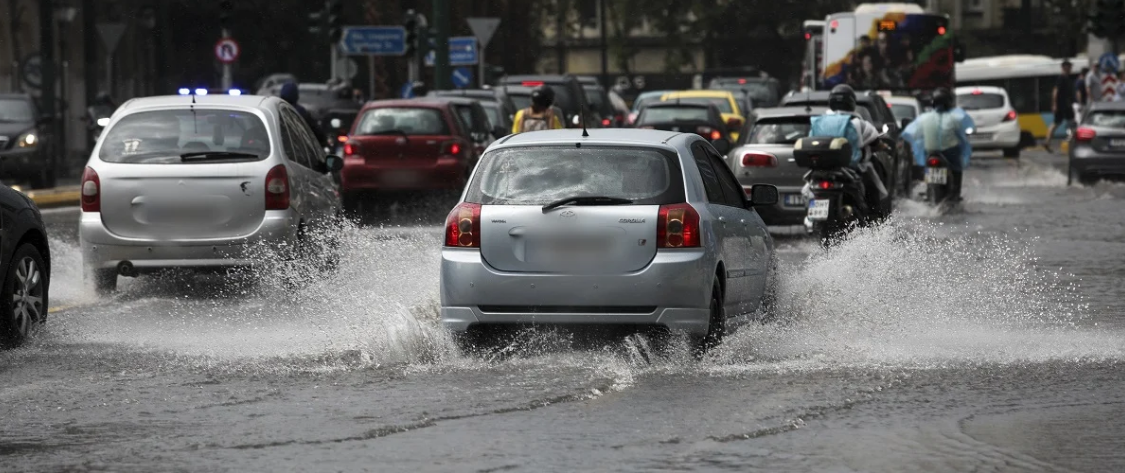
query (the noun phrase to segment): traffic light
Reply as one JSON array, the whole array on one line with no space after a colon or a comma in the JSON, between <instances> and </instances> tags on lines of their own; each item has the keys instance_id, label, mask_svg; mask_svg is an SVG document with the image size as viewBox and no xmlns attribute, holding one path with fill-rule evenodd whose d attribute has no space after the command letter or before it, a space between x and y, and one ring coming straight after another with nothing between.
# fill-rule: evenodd
<instances>
[{"instance_id":1,"label":"traffic light","mask_svg":"<svg viewBox=\"0 0 1125 473\"><path fill-rule=\"evenodd\" d=\"M415 54L418 42L418 18L416 12L412 9L407 11L404 17L403 24L405 31L405 55L409 57Z\"/></svg>"},{"instance_id":2,"label":"traffic light","mask_svg":"<svg viewBox=\"0 0 1125 473\"><path fill-rule=\"evenodd\" d=\"M220 6L219 17L219 23L222 28L226 28L233 8L233 0L222 0L219 5Z\"/></svg>"},{"instance_id":3,"label":"traffic light","mask_svg":"<svg viewBox=\"0 0 1125 473\"><path fill-rule=\"evenodd\" d=\"M343 25L342 4L341 0L329 0L327 4L327 18L329 39L332 44L338 42L341 38Z\"/></svg>"}]
</instances>

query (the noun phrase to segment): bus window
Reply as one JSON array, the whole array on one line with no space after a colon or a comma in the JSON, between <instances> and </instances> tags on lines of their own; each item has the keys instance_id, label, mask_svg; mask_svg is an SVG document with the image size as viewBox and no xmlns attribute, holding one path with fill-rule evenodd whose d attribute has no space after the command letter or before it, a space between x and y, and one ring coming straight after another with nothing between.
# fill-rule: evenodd
<instances>
[{"instance_id":1,"label":"bus window","mask_svg":"<svg viewBox=\"0 0 1125 473\"><path fill-rule=\"evenodd\" d=\"M1006 88L1013 107L1017 112L1022 114L1029 113L1038 113L1040 110L1037 103L1038 94L1036 77L1026 77L1009 79Z\"/></svg>"}]
</instances>

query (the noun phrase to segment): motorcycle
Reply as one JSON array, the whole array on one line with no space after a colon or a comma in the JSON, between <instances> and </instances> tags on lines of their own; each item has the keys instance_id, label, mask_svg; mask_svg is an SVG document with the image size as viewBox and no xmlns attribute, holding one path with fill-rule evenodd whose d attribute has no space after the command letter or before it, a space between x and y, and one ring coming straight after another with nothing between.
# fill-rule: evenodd
<instances>
[{"instance_id":1,"label":"motorcycle","mask_svg":"<svg viewBox=\"0 0 1125 473\"><path fill-rule=\"evenodd\" d=\"M952 194L952 185L953 177L949 168L949 164L945 157L938 153L933 153L926 159L926 167L924 171L924 182L926 186L927 202L935 207L944 203L948 196Z\"/></svg>"},{"instance_id":2,"label":"motorcycle","mask_svg":"<svg viewBox=\"0 0 1125 473\"><path fill-rule=\"evenodd\" d=\"M828 137L806 137L797 141L794 146L794 159L798 166L811 169L804 175L805 184L803 191L808 203L805 225L807 233L818 236L826 246L841 233L854 226L876 221L886 217L887 209L873 208L868 205L868 192L862 174L850 166L852 157L851 145L846 138Z\"/></svg>"}]
</instances>

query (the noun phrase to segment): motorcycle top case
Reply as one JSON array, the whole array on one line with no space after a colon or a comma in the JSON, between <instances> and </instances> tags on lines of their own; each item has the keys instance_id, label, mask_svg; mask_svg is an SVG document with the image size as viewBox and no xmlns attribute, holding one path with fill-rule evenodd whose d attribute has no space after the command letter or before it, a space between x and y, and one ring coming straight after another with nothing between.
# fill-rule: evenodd
<instances>
[{"instance_id":1,"label":"motorcycle top case","mask_svg":"<svg viewBox=\"0 0 1125 473\"><path fill-rule=\"evenodd\" d=\"M848 140L841 137L814 137L800 138L794 145L794 158L798 166L813 169L835 169L849 166L852 160L852 148Z\"/></svg>"}]
</instances>

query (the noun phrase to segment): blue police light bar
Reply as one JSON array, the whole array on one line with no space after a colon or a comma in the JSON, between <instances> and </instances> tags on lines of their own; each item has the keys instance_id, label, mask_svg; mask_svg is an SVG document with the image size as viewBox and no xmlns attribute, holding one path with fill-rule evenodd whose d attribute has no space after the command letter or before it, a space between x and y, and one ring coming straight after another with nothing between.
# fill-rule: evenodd
<instances>
[{"instance_id":1,"label":"blue police light bar","mask_svg":"<svg viewBox=\"0 0 1125 473\"><path fill-rule=\"evenodd\" d=\"M242 91L238 89L231 89L227 92L232 96L238 96L242 95Z\"/></svg>"},{"instance_id":2,"label":"blue police light bar","mask_svg":"<svg viewBox=\"0 0 1125 473\"><path fill-rule=\"evenodd\" d=\"M199 88L195 89L195 95L204 96L208 94L208 93L207 89L203 88Z\"/></svg>"},{"instance_id":3,"label":"blue police light bar","mask_svg":"<svg viewBox=\"0 0 1125 473\"><path fill-rule=\"evenodd\" d=\"M190 89L186 88L179 88L178 91L179 95L185 95L185 96L190 94Z\"/></svg>"}]
</instances>

